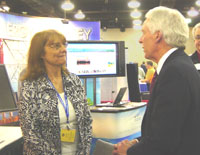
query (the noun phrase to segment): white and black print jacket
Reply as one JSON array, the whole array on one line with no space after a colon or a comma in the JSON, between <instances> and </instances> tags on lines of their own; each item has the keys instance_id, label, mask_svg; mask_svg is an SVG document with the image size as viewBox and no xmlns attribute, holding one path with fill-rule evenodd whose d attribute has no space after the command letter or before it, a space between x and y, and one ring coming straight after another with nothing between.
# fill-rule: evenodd
<instances>
[{"instance_id":1,"label":"white and black print jacket","mask_svg":"<svg viewBox=\"0 0 200 155\"><path fill-rule=\"evenodd\" d=\"M37 80L33 81L24 80L20 89L21 93L19 100L18 106L19 110L20 123L23 134L24 140L24 155L61 155L60 126L58 107L57 109L58 101L55 90L51 86L44 75ZM91 142L92 136L92 125L91 127L92 120L88 104L85 95L85 93L80 80L75 74L69 73L69 75L63 75L63 79L64 91L71 102L74 108L76 115L80 137L80 142L78 146L78 151L76 155L88 155L90 151Z\"/></svg>"}]
</instances>

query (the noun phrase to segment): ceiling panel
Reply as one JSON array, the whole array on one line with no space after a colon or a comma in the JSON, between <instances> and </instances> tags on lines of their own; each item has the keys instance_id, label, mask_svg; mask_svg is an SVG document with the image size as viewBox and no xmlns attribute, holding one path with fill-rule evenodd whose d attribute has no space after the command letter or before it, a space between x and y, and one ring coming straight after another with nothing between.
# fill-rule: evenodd
<instances>
[{"instance_id":1,"label":"ceiling panel","mask_svg":"<svg viewBox=\"0 0 200 155\"><path fill-rule=\"evenodd\" d=\"M71 0L75 5L74 10L66 13L66 18L72 20L76 20L73 15L80 9L85 13L86 17L84 20L91 21L101 21L101 27L114 28L119 28L123 27L128 28L132 27L132 19L130 16L130 12L133 10L129 8L127 4L129 0ZM64 11L60 7L61 3L65 0L6 0L6 3L11 7L10 12L15 13L20 13L24 11L28 12L28 15L38 16L53 17L57 17L64 18ZM178 9L180 11L186 16L186 12L193 6L195 6L195 0L138 0L141 2L141 6L139 8L142 12L143 16L150 9L162 5ZM200 17L199 16L194 19L192 26L200 21ZM141 18L144 19L144 17Z\"/></svg>"}]
</instances>

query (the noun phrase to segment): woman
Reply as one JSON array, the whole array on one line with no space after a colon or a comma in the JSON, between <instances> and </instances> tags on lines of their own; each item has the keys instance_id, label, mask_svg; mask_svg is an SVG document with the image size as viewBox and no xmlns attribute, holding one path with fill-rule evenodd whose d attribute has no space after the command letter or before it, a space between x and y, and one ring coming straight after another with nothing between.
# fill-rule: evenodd
<instances>
[{"instance_id":1,"label":"woman","mask_svg":"<svg viewBox=\"0 0 200 155\"><path fill-rule=\"evenodd\" d=\"M66 39L62 34L54 30L46 30L35 34L32 38L28 55L28 61L26 71L20 79L21 83L19 102L18 106L19 108L20 123L24 138L24 154L29 155L29 154L33 155L53 155L88 155L90 150L90 146L92 135L91 125L92 121L89 108L85 97L85 93L80 80L77 76L67 71L66 66Z\"/></svg>"}]
</instances>

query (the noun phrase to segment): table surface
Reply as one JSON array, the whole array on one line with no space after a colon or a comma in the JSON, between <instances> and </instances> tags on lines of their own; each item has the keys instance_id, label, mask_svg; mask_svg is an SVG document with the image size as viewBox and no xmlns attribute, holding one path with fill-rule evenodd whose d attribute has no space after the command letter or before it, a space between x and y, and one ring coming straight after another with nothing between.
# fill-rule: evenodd
<instances>
[{"instance_id":1,"label":"table surface","mask_svg":"<svg viewBox=\"0 0 200 155\"><path fill-rule=\"evenodd\" d=\"M0 126L0 150L1 150L8 145L20 139L21 137L22 139L22 134L21 129L20 127L16 127L4 126Z\"/></svg>"},{"instance_id":2,"label":"table surface","mask_svg":"<svg viewBox=\"0 0 200 155\"><path fill-rule=\"evenodd\" d=\"M146 106L147 103L145 102L130 102L126 104L122 107L108 107L104 106L100 107L93 106L95 107L90 107L90 111L93 112L108 113L115 113L124 111L128 111L134 109L140 108L141 107Z\"/></svg>"}]
</instances>

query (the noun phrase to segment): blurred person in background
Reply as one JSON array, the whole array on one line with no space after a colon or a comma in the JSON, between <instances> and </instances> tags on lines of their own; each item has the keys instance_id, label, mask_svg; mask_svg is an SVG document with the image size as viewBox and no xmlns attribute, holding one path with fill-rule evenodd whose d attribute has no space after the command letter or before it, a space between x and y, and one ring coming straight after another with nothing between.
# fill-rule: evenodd
<instances>
[{"instance_id":1,"label":"blurred person in background","mask_svg":"<svg viewBox=\"0 0 200 155\"><path fill-rule=\"evenodd\" d=\"M144 71L146 75L147 70L145 62L143 61L140 67L144 70Z\"/></svg>"},{"instance_id":2,"label":"blurred person in background","mask_svg":"<svg viewBox=\"0 0 200 155\"><path fill-rule=\"evenodd\" d=\"M138 79L140 80L145 79L145 73L143 69L139 66L138 69Z\"/></svg>"},{"instance_id":3,"label":"blurred person in background","mask_svg":"<svg viewBox=\"0 0 200 155\"><path fill-rule=\"evenodd\" d=\"M193 36L196 49L196 51L190 56L196 68L199 72L200 74L200 23L199 23L195 25L192 31Z\"/></svg>"},{"instance_id":4,"label":"blurred person in background","mask_svg":"<svg viewBox=\"0 0 200 155\"><path fill-rule=\"evenodd\" d=\"M153 62L151 61L147 61L146 64L147 71L145 77L145 79L142 79L141 82L146 82L148 86L148 90L149 89L151 82L153 78L155 71L155 67L154 69Z\"/></svg>"}]
</instances>

